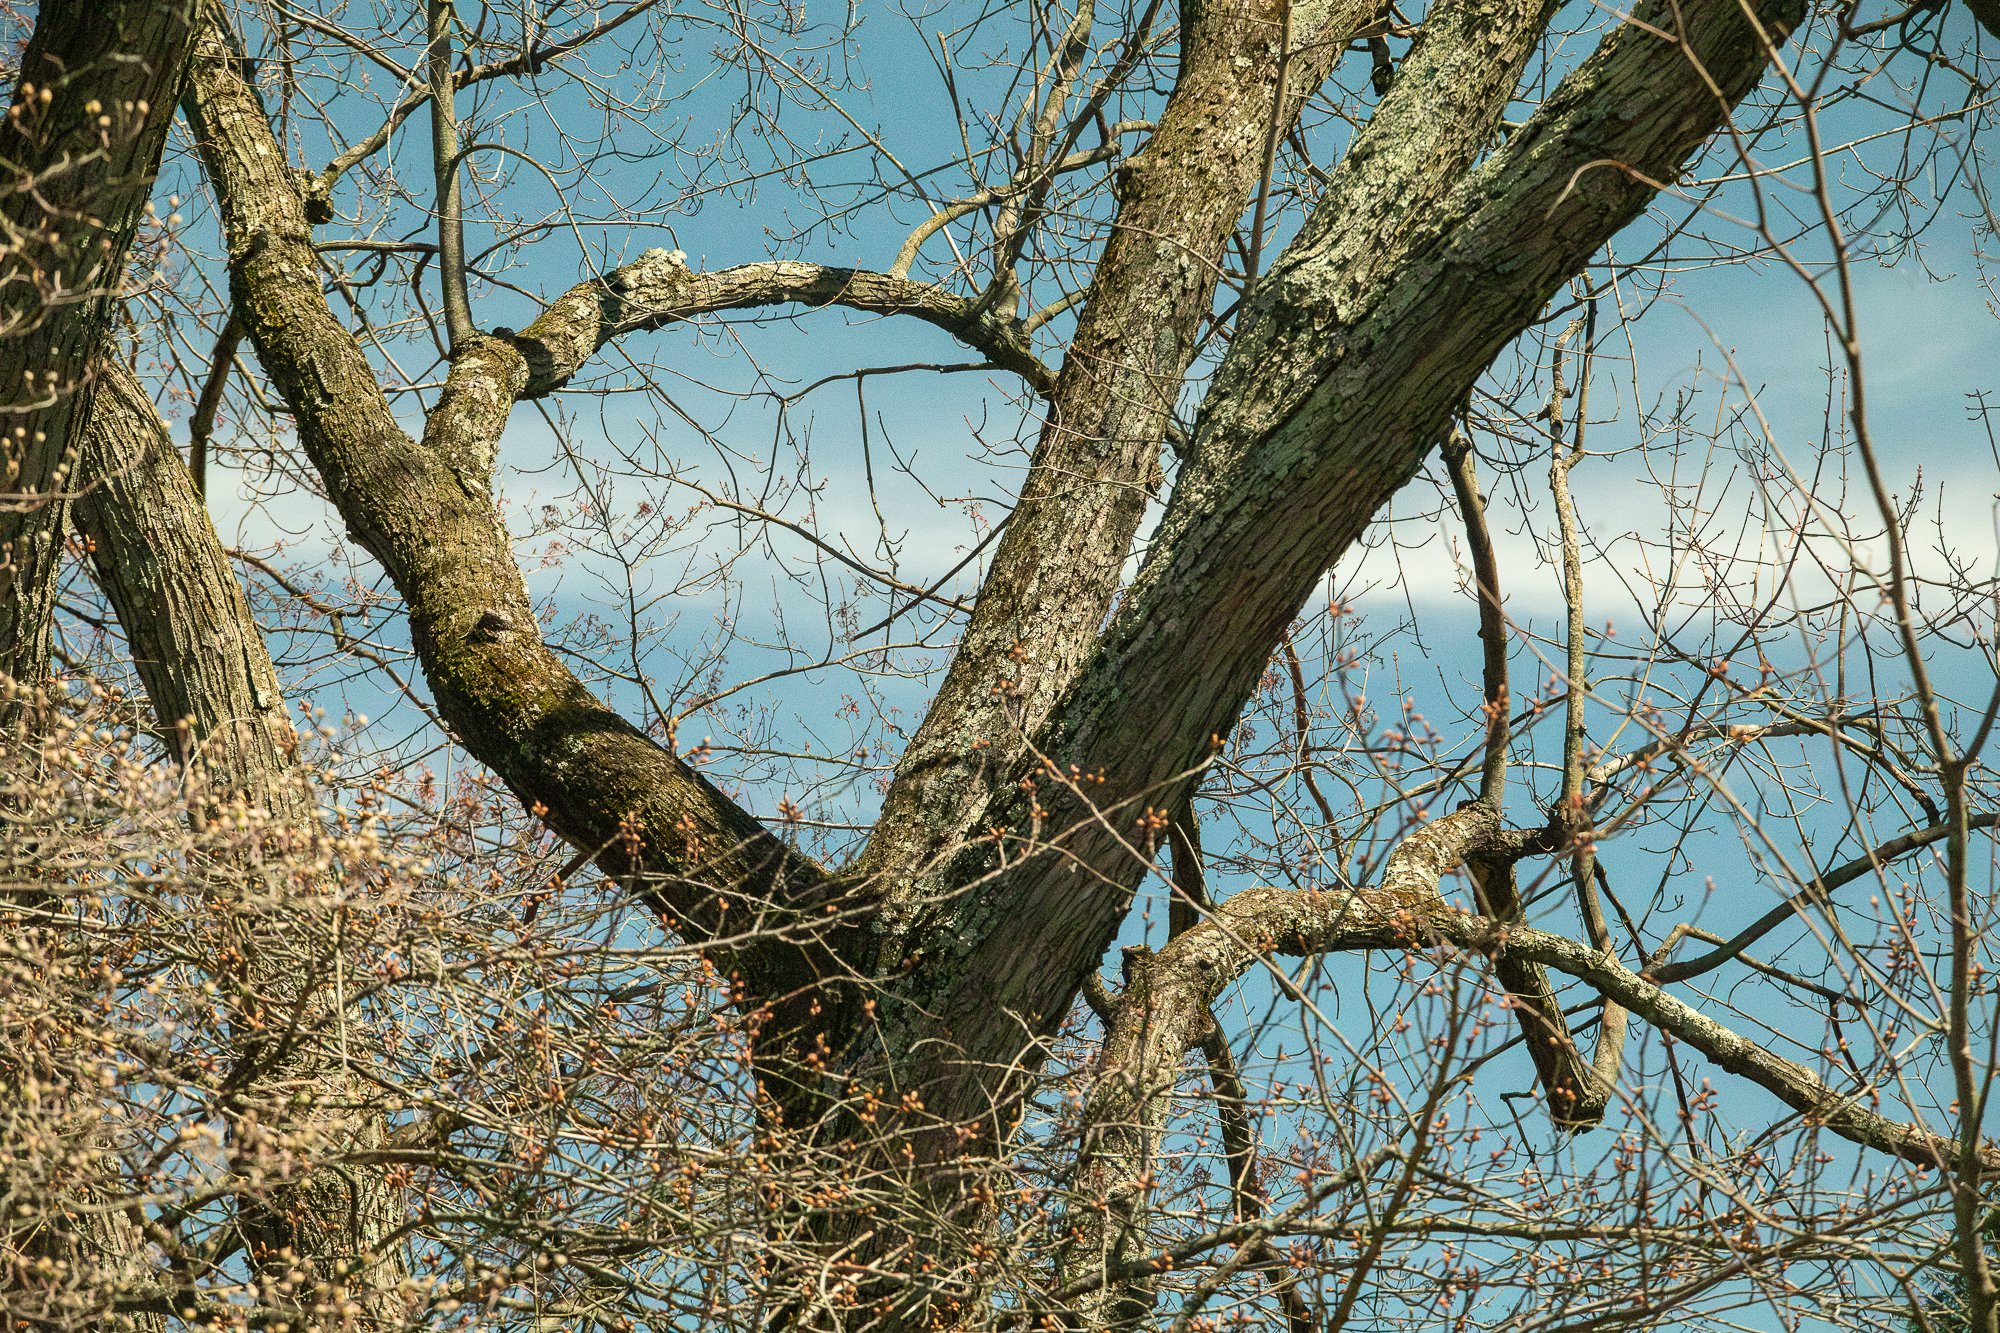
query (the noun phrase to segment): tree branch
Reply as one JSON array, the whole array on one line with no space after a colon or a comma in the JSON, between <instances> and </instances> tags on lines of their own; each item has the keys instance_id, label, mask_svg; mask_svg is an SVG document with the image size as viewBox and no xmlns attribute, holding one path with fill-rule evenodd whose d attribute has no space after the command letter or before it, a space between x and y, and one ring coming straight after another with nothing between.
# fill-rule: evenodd
<instances>
[{"instance_id":1,"label":"tree branch","mask_svg":"<svg viewBox=\"0 0 2000 1333\"><path fill-rule=\"evenodd\" d=\"M1220 273L1224 246L1258 180L1263 146L1274 122L1288 127L1337 62L1349 33L1372 17L1374 0L1247 0L1183 6L1181 70L1146 147L1118 170L1118 209L1083 303L1028 472L952 663L901 763L857 872L877 878L886 902L876 922L878 966L896 959L930 889L924 879L980 822L996 780L1006 780L1076 673L1101 628L1150 496L1160 486L1160 449ZM1281 61L1280 16L1293 39L1289 62Z\"/></svg>"},{"instance_id":2,"label":"tree branch","mask_svg":"<svg viewBox=\"0 0 2000 1333\"><path fill-rule=\"evenodd\" d=\"M1036 742L1060 770L1104 774L1089 800L1047 794L1036 846L1059 842L1062 854L1024 855L953 900L937 933L943 944L899 988L913 1003L882 1012L919 1029L902 1047L935 1035L959 1072L937 1074L971 1110L993 1096L970 1071L1009 1068L1019 1036L989 1020L997 1012L1054 1023L1113 935L1141 869L1101 811L1151 805L1171 810L1250 697L1282 635L1327 566L1354 540L1379 504L1406 482L1493 354L1532 319L1552 291L1651 197L1627 175L1602 173L1571 189L1575 169L1614 148L1642 160L1685 160L1727 113L1687 62L1687 49L1625 27L1553 94L1536 120L1469 177L1462 174L1483 146L1547 20L1543 4L1440 6L1384 103L1343 160L1313 218L1252 294L1198 423L1195 443L1147 565ZM1686 9L1703 58L1745 92L1765 67L1765 54L1735 0L1704 0ZM1020 765L1000 773L1002 790L976 826L1021 829ZM1645 112L1629 118L1622 109L1636 96Z\"/></svg>"},{"instance_id":3,"label":"tree branch","mask_svg":"<svg viewBox=\"0 0 2000 1333\"><path fill-rule=\"evenodd\" d=\"M1102 1198L1104 1209L1079 1209L1088 1235L1080 1250L1123 1272L1145 1247L1143 1220L1148 1163L1162 1133L1182 1055L1210 1031L1210 1007L1244 971L1272 954L1299 956L1346 950L1414 948L1440 942L1572 975L1618 1005L1776 1096L1793 1110L1857 1144L1945 1171L1954 1170L1960 1146L1954 1137L1880 1115L1866 1104L1873 1091L1841 1092L1815 1073L1716 1022L1620 964L1615 956L1569 939L1447 907L1439 891L1444 874L1482 854L1503 853L1522 843L1523 835L1503 830L1490 807L1477 803L1415 831L1392 852L1377 887L1308 891L1263 886L1237 894L1156 953L1142 954L1108 1024L1100 1073L1086 1103L1077 1188L1085 1204ZM1981 1170L2000 1175L2000 1147L1980 1149Z\"/></svg>"},{"instance_id":4,"label":"tree branch","mask_svg":"<svg viewBox=\"0 0 2000 1333\"><path fill-rule=\"evenodd\" d=\"M468 297L461 185L462 170L456 112L451 29L457 16L453 0L428 0L426 63L430 81L433 163L439 243L439 272L449 345L453 353L467 345L475 333Z\"/></svg>"},{"instance_id":5,"label":"tree branch","mask_svg":"<svg viewBox=\"0 0 2000 1333\"><path fill-rule=\"evenodd\" d=\"M1646 976L1659 985L1690 979L1729 961L1777 927L1800 917L1811 904L1827 901L1832 891L1867 874L1874 873L1905 854L1947 839L1954 829L1950 822L1942 822L1894 837L1822 875L1776 905L1716 949L1688 961L1647 968ZM2000 828L2000 812L1981 812L1966 819L1967 830Z\"/></svg>"},{"instance_id":6,"label":"tree branch","mask_svg":"<svg viewBox=\"0 0 2000 1333\"><path fill-rule=\"evenodd\" d=\"M1076 1184L1083 1235L1073 1250L1071 1281L1096 1271L1127 1271L1148 1246L1145 1223L1151 1164L1163 1132L1182 1058L1213 1027L1212 1006L1228 986L1259 958L1282 945L1274 924L1297 935L1297 925L1282 921L1275 905L1310 896L1273 889L1253 889L1221 903L1206 919L1170 940L1160 951L1128 951L1128 982L1107 1023L1097 1075L1084 1104ZM1366 894L1336 895L1367 907L1366 916L1347 923L1355 948L1371 937L1378 947L1396 947L1413 925L1436 910L1439 880L1498 828L1497 815L1486 805L1474 805L1411 833L1387 859L1379 887ZM1137 1278L1099 1288L1089 1314L1094 1325L1132 1323L1151 1307L1150 1285Z\"/></svg>"},{"instance_id":7,"label":"tree branch","mask_svg":"<svg viewBox=\"0 0 2000 1333\"><path fill-rule=\"evenodd\" d=\"M357 542L380 561L404 597L415 646L442 716L466 746L565 839L593 853L607 872L646 895L689 938L717 943L719 960L756 993L792 996L831 966L809 938L783 939L805 901L824 888L824 875L691 768L591 695L546 645L476 455L478 436L466 423L503 422L514 397L488 363L521 355L499 339L477 338L460 356L422 446L403 432L356 340L330 312L320 290L303 203L257 96L241 77L222 11L211 7L201 36L187 108L228 240L235 312L296 421L300 439Z\"/></svg>"}]
</instances>

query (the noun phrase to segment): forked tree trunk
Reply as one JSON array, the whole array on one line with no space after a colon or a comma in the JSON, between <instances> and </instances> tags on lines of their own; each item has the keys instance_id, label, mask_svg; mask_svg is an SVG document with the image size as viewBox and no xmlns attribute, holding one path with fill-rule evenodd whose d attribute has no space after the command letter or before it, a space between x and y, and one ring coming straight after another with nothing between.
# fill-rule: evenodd
<instances>
[{"instance_id":1,"label":"forked tree trunk","mask_svg":"<svg viewBox=\"0 0 2000 1333\"><path fill-rule=\"evenodd\" d=\"M1252 295L1198 418L1192 464L1181 476L1146 565L1037 743L1053 771L1016 770L1038 784L1039 826L1056 850L1027 856L1025 800L1007 789L979 824L1013 831L953 865L931 887L944 903L905 973L884 980L875 1050L896 1054L897 1075L946 1123L989 1115L1023 1087L1025 1034L1051 1031L1102 958L1147 866L1133 851L1146 810L1174 811L1220 735L1229 733L1287 628L1321 577L1419 466L1486 366L1711 137L1760 77L1803 7L1795 1L1673 0L1645 6L1560 84L1506 144L1420 209L1404 210L1392 190L1455 117L1436 108L1443 86L1413 100L1403 135L1359 141L1376 152L1344 163L1319 210ZM1470 80L1481 58L1500 58L1510 4L1441 5L1431 22L1458 12L1474 31L1461 49L1438 52L1441 67ZM1073 792L1060 778L1071 773L1104 776Z\"/></svg>"}]
</instances>

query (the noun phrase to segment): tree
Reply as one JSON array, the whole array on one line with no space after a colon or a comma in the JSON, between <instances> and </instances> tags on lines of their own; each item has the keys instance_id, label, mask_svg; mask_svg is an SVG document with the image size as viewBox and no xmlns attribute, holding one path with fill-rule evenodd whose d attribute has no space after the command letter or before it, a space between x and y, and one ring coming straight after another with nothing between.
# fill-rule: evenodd
<instances>
[{"instance_id":1,"label":"tree","mask_svg":"<svg viewBox=\"0 0 2000 1333\"><path fill-rule=\"evenodd\" d=\"M1991 581L1955 530L1925 544L1917 483L1873 437L1858 266L1909 251L1979 185L1985 9L1662 0L1623 14L1499 0L1050 4L813 22L793 8L658 6L227 6L203 6L181 104L190 220L141 238L120 346L96 360L75 522L90 581L26 563L9 610L33 680L62 629L64 676L18 735L4 865L17 943L1 1024L54 1053L11 1112L8 1316L24 1326L1046 1328L1437 1322L1594 1327L1767 1318L1919 1323L1942 1265L1971 1328L2000 1329L1983 1230L1993 998L1983 953L1996 799L1981 757L1997 709ZM1822 438L1788 439L1741 370L1670 393L1640 355L1673 272L1694 261L1789 271L1830 347ZM1463 614L1396 619L1339 592L1388 505L1427 504L1464 557ZM1620 547L1571 476L1618 455L1663 477L1701 445L1700 475L1755 486L1747 506L1661 480L1660 532ZM981 495L1009 413L1024 457L1001 509L924 555L892 532L895 493ZM345 535L323 559L226 544L207 512L288 523L319 503ZM816 452L809 396L839 382L857 395L846 526ZM295 732L284 697L397 710L404 735ZM768 236L714 261L667 245L704 207L763 222ZM936 80L935 124L876 126L869 77ZM757 364L684 390L686 330L724 330ZM969 447L931 474L896 444L882 396ZM936 373L989 419L962 429L894 383ZM742 705L804 679L812 715L788 728ZM1538 1125L1487 1101L1507 1077L1535 1084ZM1367 679L1413 653L1440 678L1378 690ZM777 582L766 630L740 604L756 568ZM88 1235L113 1261L47 1254L51 1233ZM155 404L190 403L187 464ZM45 6L27 59L76 20ZM577 602L583 577L604 578L612 620ZM1548 572L1561 595L1543 612L1517 591ZM527 509L551 465L574 492ZM673 619L723 597L709 633Z\"/></svg>"}]
</instances>

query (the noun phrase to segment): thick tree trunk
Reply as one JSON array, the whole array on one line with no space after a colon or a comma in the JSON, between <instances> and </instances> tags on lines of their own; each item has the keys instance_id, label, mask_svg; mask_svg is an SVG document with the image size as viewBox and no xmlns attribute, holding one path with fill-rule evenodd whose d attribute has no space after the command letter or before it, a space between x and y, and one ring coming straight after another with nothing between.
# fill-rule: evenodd
<instances>
[{"instance_id":1,"label":"thick tree trunk","mask_svg":"<svg viewBox=\"0 0 2000 1333\"><path fill-rule=\"evenodd\" d=\"M79 493L73 512L98 580L119 619L163 737L214 803L243 798L283 826L302 826L314 818L313 797L294 762L298 744L267 648L187 468L174 448L150 398L127 367L107 358L95 366L96 394L84 435Z\"/></svg>"},{"instance_id":2,"label":"thick tree trunk","mask_svg":"<svg viewBox=\"0 0 2000 1333\"><path fill-rule=\"evenodd\" d=\"M956 883L973 883L928 938L926 955L895 985L908 1004L882 1004L885 1049L926 1054L902 1061L901 1075L945 1121L991 1113L1022 1066L1024 1036L1058 1023L1108 944L1145 866L1133 853L1135 821L1150 807L1173 811L1216 736L1231 729L1279 641L1319 578L1412 474L1487 364L1708 139L1759 79L1802 7L1793 1L1686 0L1643 7L1555 90L1531 120L1474 172L1403 208L1396 188L1424 176L1414 168L1442 142L1471 158L1465 117L1493 115L1489 99L1455 100L1449 70L1479 83L1481 62L1499 57L1500 28L1469 32L1463 50L1439 49L1440 76L1399 109L1393 96L1342 165L1318 213L1253 295L1197 423L1194 462L1179 482L1151 559L1040 742L1061 773L1103 774L1086 804L1051 773L1036 774L1042 828L1060 851L1021 855L996 871L991 853L955 869ZM1455 8L1475 30L1501 7L1470 3ZM984 822L1021 829L1019 810L1000 807Z\"/></svg>"},{"instance_id":3,"label":"thick tree trunk","mask_svg":"<svg viewBox=\"0 0 2000 1333\"><path fill-rule=\"evenodd\" d=\"M1159 472L1162 444L1222 271L1225 244L1261 181L1269 146L1293 126L1300 108L1338 62L1351 35L1380 8L1375 0L1205 0L1183 7L1180 74L1145 149L1119 169L1119 205L1048 404L1047 420L963 638L930 708L900 763L858 872L875 877L882 908L874 922L878 963L894 963L929 888L924 873L959 846L1074 679L1103 623Z\"/></svg>"},{"instance_id":4,"label":"thick tree trunk","mask_svg":"<svg viewBox=\"0 0 2000 1333\"><path fill-rule=\"evenodd\" d=\"M1101 632L1228 233L1263 167L1259 147L1292 114L1277 66L1316 79L1357 17L1346 7L1244 4L1190 8L1188 66L1149 149L1126 174L1121 212L1053 396L1054 410L960 656L893 787L857 887L843 888L587 692L544 644L490 493L494 446L517 398L556 387L609 337L736 299L693 294L726 278L747 305L794 290L919 314L1035 372L1019 326L900 276L735 270L695 276L674 256L653 256L565 296L522 334L467 339L418 443L397 424L358 344L325 306L302 204L256 97L241 81L220 25L205 36L190 108L228 238L236 310L346 523L402 591L427 678L457 736L560 832L669 911L782 1033L765 1064L830 1055L854 1097L872 1092L920 1107L929 1129L894 1146L949 1231L968 1156L1004 1140L1017 1097L1039 1064L1035 1041L1058 1023L1115 932L1146 862L1138 818L1179 808L1190 778L1237 719L1274 647L1319 577L1410 475L1487 364L1707 140L1758 78L1801 6L1794 0L1687 0L1643 6L1482 166L1498 116L1548 16L1540 0L1465 0L1437 5L1393 89L1340 166L1306 229L1249 295L1146 570ZM875 982L868 1020L824 995L855 973ZM904 1166L861 1153L846 1164L889 1182ZM849 930L838 908L878 909L869 931ZM972 837L994 826L1015 830L1011 842ZM1131 1155L1105 1150L1093 1170Z\"/></svg>"},{"instance_id":5,"label":"thick tree trunk","mask_svg":"<svg viewBox=\"0 0 2000 1333\"><path fill-rule=\"evenodd\" d=\"M191 0L45 0L38 13L12 105L0 123L0 162L7 177L0 195L0 446L0 673L31 684L47 671L52 614L80 421L86 418L93 386L88 367L102 346L130 247L158 166L192 43Z\"/></svg>"},{"instance_id":6,"label":"thick tree trunk","mask_svg":"<svg viewBox=\"0 0 2000 1333\"><path fill-rule=\"evenodd\" d=\"M152 402L127 367L107 359L94 367L97 388L81 451L83 487L73 510L100 584L123 626L158 723L198 790L197 818L239 800L259 812L268 855L311 844L317 816L313 792L296 763L297 744L271 658L225 550ZM323 980L309 965L321 955L315 921L292 910L226 902L219 905L238 960L232 993L300 1028L295 1055L274 1061L264 1053L271 1035L250 1024L241 1035L238 1060L258 1075L236 1100L232 1142L237 1169L255 1182L273 1175L273 1132L289 1137L307 1169L251 1186L239 1199L238 1224L253 1264L266 1284L261 1300L306 1327L312 1306L353 1311L370 1330L400 1327L406 1301L400 1287L407 1270L396 1234L407 1216L403 1196L374 1168L325 1164L380 1145L388 1133L382 1117L360 1110L372 1093L323 1057L318 1036L330 1019Z\"/></svg>"}]
</instances>

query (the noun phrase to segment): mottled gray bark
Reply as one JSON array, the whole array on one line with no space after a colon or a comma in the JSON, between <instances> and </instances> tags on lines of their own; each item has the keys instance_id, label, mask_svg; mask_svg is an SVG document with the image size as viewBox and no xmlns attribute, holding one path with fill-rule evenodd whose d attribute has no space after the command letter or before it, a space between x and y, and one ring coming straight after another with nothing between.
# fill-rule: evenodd
<instances>
[{"instance_id":1,"label":"mottled gray bark","mask_svg":"<svg viewBox=\"0 0 2000 1333\"><path fill-rule=\"evenodd\" d=\"M1118 169L1119 204L1048 403L1045 425L960 646L899 767L857 872L877 880L876 964L894 964L931 886L924 875L974 831L997 782L1010 779L1027 743L1071 684L1100 631L1160 468L1160 451L1195 348L1200 322L1211 310L1228 239L1261 179L1269 143L1290 128L1306 98L1324 82L1354 32L1380 8L1374 0L1211 0L1184 7L1180 67L1172 93L1143 151Z\"/></svg>"},{"instance_id":2,"label":"mottled gray bark","mask_svg":"<svg viewBox=\"0 0 2000 1333\"><path fill-rule=\"evenodd\" d=\"M45 0L39 10L12 102L0 126L0 347L0 674L33 683L47 672L52 614L80 421L87 415L93 385L88 367L102 346L123 269L158 166L191 46L193 0Z\"/></svg>"},{"instance_id":3,"label":"mottled gray bark","mask_svg":"<svg viewBox=\"0 0 2000 1333\"><path fill-rule=\"evenodd\" d=\"M1771 47L1802 15L1799 3L1696 0L1648 6L1558 86L1528 123L1478 168L1412 209L1379 195L1440 145L1460 144L1467 115L1492 115L1492 103L1473 97L1455 105L1451 79L1423 83L1416 102L1385 106L1338 171L1318 214L1253 295L1198 419L1194 460L1177 487L1151 557L1041 741L1060 768L1105 776L1090 792L1102 819L1053 779L1043 778L1041 827L1062 851L1025 857L961 895L929 934L930 950L895 986L912 1003L883 1007L887 1049L940 1053L900 1072L947 1121L1003 1101L990 1071L1010 1068L1022 1048L1021 1032L1058 1022L1109 942L1144 868L1126 835L1147 806L1172 811L1216 736L1230 730L1282 635L1317 581L1416 469L1486 365L1713 134L1768 67ZM1476 79L1479 61L1441 49L1439 63ZM992 866L991 851L951 871L960 884ZM1020 810L1002 806L984 822L1021 830ZM1495 58L1494 37L1468 33L1469 49ZM1496 5L1467 5L1467 18L1498 12Z\"/></svg>"}]
</instances>

